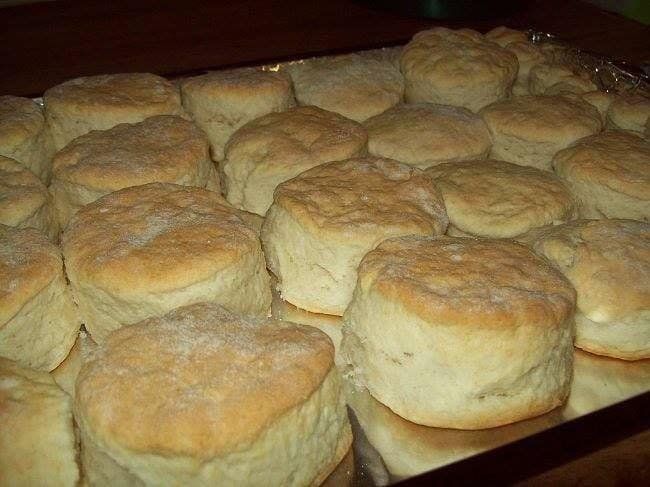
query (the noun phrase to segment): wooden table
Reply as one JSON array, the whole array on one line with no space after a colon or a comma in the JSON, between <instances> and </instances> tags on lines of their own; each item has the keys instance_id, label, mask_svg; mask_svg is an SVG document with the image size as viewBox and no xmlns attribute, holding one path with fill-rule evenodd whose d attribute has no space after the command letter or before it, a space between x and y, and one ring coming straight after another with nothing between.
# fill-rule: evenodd
<instances>
[{"instance_id":1,"label":"wooden table","mask_svg":"<svg viewBox=\"0 0 650 487\"><path fill-rule=\"evenodd\" d=\"M435 21L372 8L369 3L349 0L309 1L285 0L234 0L227 2L200 0L165 1L155 0L86 0L82 2L57 1L2 8L0 14L0 94L37 95L49 87L72 77L110 72L147 71L165 75L181 74L206 68L265 62L317 54L348 51L406 42L417 31L434 25L469 26L484 31L501 24L517 28L532 28L557 34L575 45L637 64L650 59L650 28L576 0L523 0L519 9L510 15L480 20Z\"/></svg>"}]
</instances>

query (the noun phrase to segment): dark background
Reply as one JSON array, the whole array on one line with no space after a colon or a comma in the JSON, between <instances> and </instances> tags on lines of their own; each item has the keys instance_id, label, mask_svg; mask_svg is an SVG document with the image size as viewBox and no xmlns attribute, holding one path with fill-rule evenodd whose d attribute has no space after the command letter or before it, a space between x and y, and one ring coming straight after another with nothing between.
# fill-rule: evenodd
<instances>
[{"instance_id":1,"label":"dark background","mask_svg":"<svg viewBox=\"0 0 650 487\"><path fill-rule=\"evenodd\" d=\"M474 18L435 20L378 8L373 1L331 0L310 1L284 0L232 0L228 2L197 0L171 1L137 0L87 0L83 2L57 1L0 8L0 94L39 95L47 88L72 77L111 72L147 71L167 75L175 75L207 68L256 63L404 43L417 31L434 25L469 26L484 32L502 23L514 28L532 28L556 34L575 45L639 65L650 58L650 29L644 25L578 0L536 0L508 2L517 6L513 12L500 13L495 2L464 2L481 5L480 9L468 7L465 13Z\"/></svg>"}]
</instances>

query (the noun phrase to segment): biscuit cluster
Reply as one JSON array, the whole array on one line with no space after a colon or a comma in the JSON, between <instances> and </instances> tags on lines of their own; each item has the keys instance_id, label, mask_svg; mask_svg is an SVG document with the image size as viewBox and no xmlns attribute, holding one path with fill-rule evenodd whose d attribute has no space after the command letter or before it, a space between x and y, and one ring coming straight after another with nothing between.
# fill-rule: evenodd
<instances>
[{"instance_id":1,"label":"biscuit cluster","mask_svg":"<svg viewBox=\"0 0 650 487\"><path fill-rule=\"evenodd\" d=\"M307 60L272 69L249 68L209 73L173 83L154 74L136 73L82 77L54 86L43 95L44 106L14 96L0 96L0 431L0 484L76 484L80 478L89 485L316 485L322 483L348 453L352 440L343 384L362 389L403 419L429 427L467 429L492 428L540 415L564 404L571 389L575 348L629 362L650 357L650 101L641 94L600 92L587 73L565 62L559 47L532 44L524 33L501 27L486 33L437 27L417 34L402 48Z\"/></svg>"}]
</instances>

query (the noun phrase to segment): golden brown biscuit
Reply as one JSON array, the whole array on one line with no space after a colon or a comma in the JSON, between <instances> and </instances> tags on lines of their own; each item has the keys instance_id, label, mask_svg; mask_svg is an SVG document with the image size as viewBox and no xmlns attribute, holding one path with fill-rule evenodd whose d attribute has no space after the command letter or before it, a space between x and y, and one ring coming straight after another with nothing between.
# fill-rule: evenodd
<instances>
[{"instance_id":1,"label":"golden brown biscuit","mask_svg":"<svg viewBox=\"0 0 650 487\"><path fill-rule=\"evenodd\" d=\"M93 340L101 344L110 331L152 316L159 316L176 307L197 302L216 302L233 311L245 314L266 316L270 310L271 298L269 278L256 229L242 219L239 211L225 204L219 194L200 188L158 183L128 188L107 195L81 209L71 220L62 237L62 243L67 272L83 321Z\"/></svg>"},{"instance_id":2,"label":"golden brown biscuit","mask_svg":"<svg viewBox=\"0 0 650 487\"><path fill-rule=\"evenodd\" d=\"M232 314L214 304L203 303L176 309L165 315L114 331L84 365L78 378L74 408L83 443L82 462L91 485L158 484L261 485L317 485L327 477L349 450L352 438L339 378L333 363L334 349L326 334L312 327L267 320L255 320Z\"/></svg>"},{"instance_id":3,"label":"golden brown biscuit","mask_svg":"<svg viewBox=\"0 0 650 487\"><path fill-rule=\"evenodd\" d=\"M631 132L612 130L580 140L568 148L557 153L552 162L555 171L566 183L578 201L580 215L584 218L627 218L645 221L650 221L650 142Z\"/></svg>"},{"instance_id":4,"label":"golden brown biscuit","mask_svg":"<svg viewBox=\"0 0 650 487\"><path fill-rule=\"evenodd\" d=\"M50 187L60 225L63 229L72 216L83 206L94 201L104 195L127 187L156 182L172 183L189 186L203 187L219 192L219 180L217 171L210 158L207 137L194 123L176 116L161 115L149 118L141 122L120 124L106 131L94 131L76 138L54 156L52 181Z\"/></svg>"},{"instance_id":5,"label":"golden brown biscuit","mask_svg":"<svg viewBox=\"0 0 650 487\"><path fill-rule=\"evenodd\" d=\"M14 159L31 171L47 184L49 180L50 168L50 160L54 151L53 143L45 125L45 120L42 108L31 99L12 96L0 96L0 155Z\"/></svg>"},{"instance_id":6,"label":"golden brown biscuit","mask_svg":"<svg viewBox=\"0 0 650 487\"><path fill-rule=\"evenodd\" d=\"M564 276L526 246L507 240L409 236L386 240L363 258L358 271L359 276L353 299L344 315L342 358L348 365L348 373L354 382L367 388L374 397L404 418L419 424L448 428L479 429L507 424L544 413L560 405L569 394L573 354L575 290Z\"/></svg>"}]
</instances>

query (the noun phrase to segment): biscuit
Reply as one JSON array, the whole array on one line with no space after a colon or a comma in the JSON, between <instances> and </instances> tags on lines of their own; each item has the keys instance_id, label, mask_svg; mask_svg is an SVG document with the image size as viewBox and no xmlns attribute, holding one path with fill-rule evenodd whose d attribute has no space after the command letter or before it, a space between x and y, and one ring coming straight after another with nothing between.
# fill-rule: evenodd
<instances>
[{"instance_id":1,"label":"biscuit","mask_svg":"<svg viewBox=\"0 0 650 487\"><path fill-rule=\"evenodd\" d=\"M425 172L431 177L442 194L450 223L447 234L461 236L466 235L497 238L518 238L535 228L551 224L559 224L574 218L576 213L575 202L569 190L558 177L546 171L495 160L451 162L435 166Z\"/></svg>"},{"instance_id":2,"label":"biscuit","mask_svg":"<svg viewBox=\"0 0 650 487\"><path fill-rule=\"evenodd\" d=\"M195 77L184 79L180 84L183 105L196 123L207 135L210 141L212 156L217 161L224 159L224 148L231 135L240 127L246 123L269 113L284 111L295 105L290 77L282 72L265 71L254 68L245 68L232 70L211 72Z\"/></svg>"},{"instance_id":3,"label":"biscuit","mask_svg":"<svg viewBox=\"0 0 650 487\"><path fill-rule=\"evenodd\" d=\"M301 105L311 105L340 114L350 119L360 122L379 114L402 101L404 90L404 79L398 68L390 60L356 54L310 59L303 62L289 65L287 69L292 78L297 101Z\"/></svg>"},{"instance_id":4,"label":"biscuit","mask_svg":"<svg viewBox=\"0 0 650 487\"><path fill-rule=\"evenodd\" d=\"M600 114L604 125L607 119L607 113L610 106L616 97L614 93L598 90L594 90L581 94L582 99L589 103L597 109Z\"/></svg>"},{"instance_id":5,"label":"biscuit","mask_svg":"<svg viewBox=\"0 0 650 487\"><path fill-rule=\"evenodd\" d=\"M580 94L592 91L597 89L597 87L590 78L586 71L582 71L577 68L561 62L547 62L538 64L532 67L529 72L529 82L528 86L529 92L533 95L552 95L572 93L575 94Z\"/></svg>"},{"instance_id":6,"label":"biscuit","mask_svg":"<svg viewBox=\"0 0 650 487\"><path fill-rule=\"evenodd\" d=\"M173 183L181 185L204 187L219 192L219 179L217 171L210 158L207 138L201 130L191 122L179 117L163 115L149 118L141 122L120 124L106 131L93 131L75 139L55 155L52 163L53 175L50 190L53 196L59 225L63 228L74 214L83 206L96 200L104 195L127 187L156 182Z\"/></svg>"},{"instance_id":7,"label":"biscuit","mask_svg":"<svg viewBox=\"0 0 650 487\"><path fill-rule=\"evenodd\" d=\"M94 342L103 343L110 331L152 316L159 316L176 307L199 302L215 302L234 312L265 316L269 313L271 301L269 279L257 232L239 216L240 212L226 205L218 194L199 188L160 183L128 188L109 194L82 208L72 219L62 236L62 245L68 276L83 321Z\"/></svg>"},{"instance_id":8,"label":"biscuit","mask_svg":"<svg viewBox=\"0 0 650 487\"><path fill-rule=\"evenodd\" d=\"M534 250L548 259L571 281L577 292L576 331L575 346L592 353L628 360L650 359L650 224L631 220L581 220L549 229L533 243Z\"/></svg>"},{"instance_id":9,"label":"biscuit","mask_svg":"<svg viewBox=\"0 0 650 487\"><path fill-rule=\"evenodd\" d=\"M24 368L9 360L0 357L0 423L2 431L0 435L0 486L40 486L77 487L80 477L79 469L77 465L77 448L74 431L70 397L58 388L50 376L45 372Z\"/></svg>"},{"instance_id":10,"label":"biscuit","mask_svg":"<svg viewBox=\"0 0 650 487\"><path fill-rule=\"evenodd\" d=\"M149 73L123 73L82 77L70 80L49 89L43 95L46 121L54 142L55 150L60 150L69 142L77 137L93 130L105 130L121 123L135 123L152 116L165 114L176 115L184 114L178 89L165 79Z\"/></svg>"},{"instance_id":11,"label":"biscuit","mask_svg":"<svg viewBox=\"0 0 650 487\"><path fill-rule=\"evenodd\" d=\"M386 240L365 256L359 267L359 276L353 299L344 315L342 358L347 365L347 373L353 382L368 389L373 396L397 414L412 422L429 426L464 429L480 429L498 426L542 414L562 404L569 393L572 372L575 300L575 290L564 276L526 246L507 240L409 236Z\"/></svg>"},{"instance_id":12,"label":"biscuit","mask_svg":"<svg viewBox=\"0 0 650 487\"><path fill-rule=\"evenodd\" d=\"M584 218L627 218L650 222L650 142L631 132L612 130L580 140L570 147L557 153L552 162L555 171L566 183L578 201L580 215Z\"/></svg>"},{"instance_id":13,"label":"biscuit","mask_svg":"<svg viewBox=\"0 0 650 487\"><path fill-rule=\"evenodd\" d=\"M274 201L265 218L261 236L269 268L278 279L278 289L283 299L309 312L342 315L351 298L357 278L356 269L363 256L387 238L403 235L442 235L447 227L447 218L440 193L421 170L388 159L364 158L330 163L318 166L278 186L275 192Z\"/></svg>"},{"instance_id":14,"label":"biscuit","mask_svg":"<svg viewBox=\"0 0 650 487\"><path fill-rule=\"evenodd\" d=\"M460 106L476 111L491 103L508 97L517 75L518 65L517 58L513 53L486 39L479 33L470 29L451 30L443 27L437 27L416 34L403 50L400 65L405 78L405 100L410 103L423 102Z\"/></svg>"},{"instance_id":15,"label":"biscuit","mask_svg":"<svg viewBox=\"0 0 650 487\"><path fill-rule=\"evenodd\" d=\"M364 125L368 133L368 152L375 156L389 158L417 167L425 168L438 163L460 160L484 159L489 153L492 143L490 134L481 117L462 107L457 107L420 103L412 104L398 105L366 121Z\"/></svg>"},{"instance_id":16,"label":"biscuit","mask_svg":"<svg viewBox=\"0 0 650 487\"><path fill-rule=\"evenodd\" d=\"M493 143L490 154L492 158L540 169L551 170L551 160L557 152L579 139L600 132L602 124L598 111L590 104L579 98L571 96L523 96L495 103L483 109L481 113L492 135Z\"/></svg>"},{"instance_id":17,"label":"biscuit","mask_svg":"<svg viewBox=\"0 0 650 487\"><path fill-rule=\"evenodd\" d=\"M12 96L0 96L0 155L16 160L39 177L43 182L48 183L50 171L50 162L54 149L53 143L49 134L45 127L45 120L42 108L31 99Z\"/></svg>"},{"instance_id":18,"label":"biscuit","mask_svg":"<svg viewBox=\"0 0 650 487\"><path fill-rule=\"evenodd\" d=\"M306 170L326 162L345 159L366 154L367 134L361 125L340 115L314 107L297 107L285 112L268 114L244 125L233 135L226 146L222 168L226 199L235 207L261 215L265 214L273 199L273 192L278 184L294 177Z\"/></svg>"},{"instance_id":19,"label":"biscuit","mask_svg":"<svg viewBox=\"0 0 650 487\"><path fill-rule=\"evenodd\" d=\"M59 227L56 221L52 199L47 189L38 177L23 165L12 159L0 155L0 224L18 228L36 228L54 242L57 238Z\"/></svg>"},{"instance_id":20,"label":"biscuit","mask_svg":"<svg viewBox=\"0 0 650 487\"><path fill-rule=\"evenodd\" d=\"M61 251L39 232L33 229L17 229L0 225L0 356L10 359L23 366L50 372L63 361L73 346L81 323L64 275Z\"/></svg>"},{"instance_id":21,"label":"biscuit","mask_svg":"<svg viewBox=\"0 0 650 487\"><path fill-rule=\"evenodd\" d=\"M612 102L607 112L607 122L610 127L628 130L643 133L650 118L650 99L638 93L629 93L616 97Z\"/></svg>"},{"instance_id":22,"label":"biscuit","mask_svg":"<svg viewBox=\"0 0 650 487\"><path fill-rule=\"evenodd\" d=\"M267 320L255 320L231 314L215 304L202 303L173 310L165 315L114 331L83 366L78 379L74 408L82 439L82 463L90 485L252 485L319 485L348 452L352 437L339 377L333 363L333 346L325 334L312 327Z\"/></svg>"}]
</instances>

